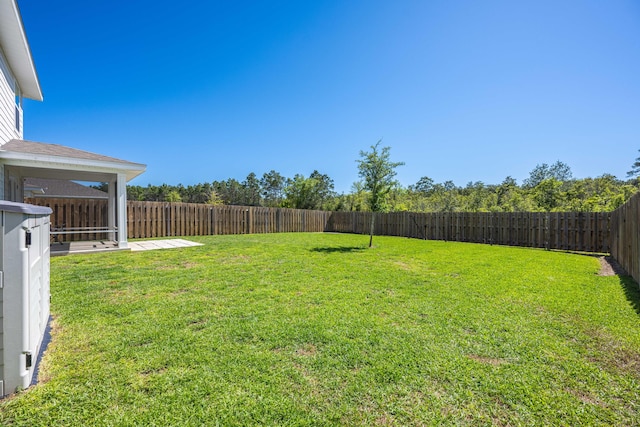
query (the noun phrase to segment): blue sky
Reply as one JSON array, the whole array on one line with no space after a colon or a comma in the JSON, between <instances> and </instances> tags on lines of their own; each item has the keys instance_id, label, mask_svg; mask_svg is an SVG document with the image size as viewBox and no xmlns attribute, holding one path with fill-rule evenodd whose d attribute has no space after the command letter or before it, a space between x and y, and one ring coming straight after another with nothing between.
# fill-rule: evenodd
<instances>
[{"instance_id":1,"label":"blue sky","mask_svg":"<svg viewBox=\"0 0 640 427\"><path fill-rule=\"evenodd\" d=\"M147 164L147 171L130 184L190 184L235 178L241 181L252 171L260 176L273 168L288 178L299 172L307 176L315 169L332 177L339 192L348 192L357 175L358 154L383 138L383 145L391 147L392 160L407 163L398 170L398 178L405 187L428 175L437 182L452 180L459 186L474 180L496 185L509 175L521 182L536 165L560 160L570 165L577 178L611 173L623 179L640 150L640 1L587 1L456 1L432 0L203 1L32 1L18 0L44 94L44 102L25 102L25 139L60 144Z\"/></svg>"}]
</instances>

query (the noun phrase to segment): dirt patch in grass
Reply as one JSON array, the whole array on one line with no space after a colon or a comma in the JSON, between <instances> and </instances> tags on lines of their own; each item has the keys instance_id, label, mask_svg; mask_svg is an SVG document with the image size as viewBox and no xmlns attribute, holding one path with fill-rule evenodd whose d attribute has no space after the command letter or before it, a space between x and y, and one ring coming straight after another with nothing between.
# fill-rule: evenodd
<instances>
[{"instance_id":1,"label":"dirt patch in grass","mask_svg":"<svg viewBox=\"0 0 640 427\"><path fill-rule=\"evenodd\" d=\"M615 364L617 368L623 371L632 373L636 375L636 376L640 376L640 354L627 350L623 350L616 353Z\"/></svg>"},{"instance_id":2,"label":"dirt patch in grass","mask_svg":"<svg viewBox=\"0 0 640 427\"><path fill-rule=\"evenodd\" d=\"M208 319L193 319L188 323L188 327L194 331L199 331L203 330L207 327L208 323Z\"/></svg>"},{"instance_id":3,"label":"dirt patch in grass","mask_svg":"<svg viewBox=\"0 0 640 427\"><path fill-rule=\"evenodd\" d=\"M601 276L628 275L627 274L624 269L611 257L607 256L608 257L600 257L599 259L601 267L598 275Z\"/></svg>"},{"instance_id":4,"label":"dirt patch in grass","mask_svg":"<svg viewBox=\"0 0 640 427\"><path fill-rule=\"evenodd\" d=\"M223 265L231 265L246 264L250 262L251 262L252 258L250 256L246 255L229 255L225 258L218 259L218 262Z\"/></svg>"},{"instance_id":5,"label":"dirt patch in grass","mask_svg":"<svg viewBox=\"0 0 640 427\"><path fill-rule=\"evenodd\" d=\"M304 346L300 348L295 351L295 354L299 356L315 356L317 353L317 349L315 345L311 344L305 344Z\"/></svg>"},{"instance_id":6,"label":"dirt patch in grass","mask_svg":"<svg viewBox=\"0 0 640 427\"><path fill-rule=\"evenodd\" d=\"M132 292L130 288L119 288L121 289L113 288L108 289L104 289L103 293L105 300L112 304L121 304L127 301L129 301L134 297Z\"/></svg>"},{"instance_id":7,"label":"dirt patch in grass","mask_svg":"<svg viewBox=\"0 0 640 427\"><path fill-rule=\"evenodd\" d=\"M488 364L493 366L497 366L508 363L506 360L502 359L486 357L478 355L472 354L466 356L471 359L484 364Z\"/></svg>"},{"instance_id":8,"label":"dirt patch in grass","mask_svg":"<svg viewBox=\"0 0 640 427\"><path fill-rule=\"evenodd\" d=\"M195 262L182 262L181 265L183 268L188 269L194 268L199 266L199 264Z\"/></svg>"},{"instance_id":9,"label":"dirt patch in grass","mask_svg":"<svg viewBox=\"0 0 640 427\"><path fill-rule=\"evenodd\" d=\"M600 355L600 357L592 357L591 360L604 368L614 367L616 370L630 374L640 378L640 354L631 351L626 349L614 348L610 354L605 354L605 356Z\"/></svg>"},{"instance_id":10,"label":"dirt patch in grass","mask_svg":"<svg viewBox=\"0 0 640 427\"><path fill-rule=\"evenodd\" d=\"M375 424L377 426L390 426L397 425L397 424L393 415L385 412L384 414L376 419Z\"/></svg>"},{"instance_id":11,"label":"dirt patch in grass","mask_svg":"<svg viewBox=\"0 0 640 427\"><path fill-rule=\"evenodd\" d=\"M396 261L395 264L398 267L403 270L407 271L411 271L413 268L409 265L405 263L400 261Z\"/></svg>"},{"instance_id":12,"label":"dirt patch in grass","mask_svg":"<svg viewBox=\"0 0 640 427\"><path fill-rule=\"evenodd\" d=\"M159 263L156 265L154 265L154 269L158 271L171 271L181 269L190 269L198 267L200 265L196 262L188 261L184 261L176 264Z\"/></svg>"},{"instance_id":13,"label":"dirt patch in grass","mask_svg":"<svg viewBox=\"0 0 640 427\"><path fill-rule=\"evenodd\" d=\"M598 329L586 330L586 333L592 340L587 345L593 353L588 359L608 371L615 370L633 375L637 378L640 378L640 353L627 348L622 343L610 336L602 330Z\"/></svg>"},{"instance_id":14,"label":"dirt patch in grass","mask_svg":"<svg viewBox=\"0 0 640 427\"><path fill-rule=\"evenodd\" d=\"M167 370L168 368L166 366L144 370L138 374L144 378L154 375L160 375L164 374Z\"/></svg>"},{"instance_id":15,"label":"dirt patch in grass","mask_svg":"<svg viewBox=\"0 0 640 427\"><path fill-rule=\"evenodd\" d=\"M581 391L578 391L567 388L565 391L577 398L580 401L585 404L593 405L604 406L603 402L601 402L598 398Z\"/></svg>"}]
</instances>

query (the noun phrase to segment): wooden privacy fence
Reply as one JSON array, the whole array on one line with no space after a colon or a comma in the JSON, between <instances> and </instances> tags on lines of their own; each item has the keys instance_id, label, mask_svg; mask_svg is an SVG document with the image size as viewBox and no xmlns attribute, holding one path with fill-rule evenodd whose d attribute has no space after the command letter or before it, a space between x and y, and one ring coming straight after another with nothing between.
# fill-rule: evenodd
<instances>
[{"instance_id":1,"label":"wooden privacy fence","mask_svg":"<svg viewBox=\"0 0 640 427\"><path fill-rule=\"evenodd\" d=\"M427 239L468 242L605 253L610 251L610 225L611 213L562 212L558 213L420 213L397 212L377 214L375 234ZM214 206L199 204L129 201L127 215L128 238L141 238L227 234L274 233L283 232L340 232L368 234L371 212L332 212L274 208L231 206ZM91 199L57 199L33 198L30 203L52 207L52 228L98 228L107 226L107 201ZM106 233L86 233L60 236L63 241L106 239ZM630 224L618 220L617 224L628 228ZM626 240L617 239L618 246L625 244ZM635 197L634 202L637 208L639 198ZM624 235L628 231L621 230L618 235Z\"/></svg>"},{"instance_id":2,"label":"wooden privacy fence","mask_svg":"<svg viewBox=\"0 0 640 427\"><path fill-rule=\"evenodd\" d=\"M377 214L374 234L426 239L480 243L604 253L609 252L609 231L610 213L566 212L540 213L422 213L397 212L393 213ZM333 212L325 230L330 231L368 234L372 212Z\"/></svg>"},{"instance_id":3,"label":"wooden privacy fence","mask_svg":"<svg viewBox=\"0 0 640 427\"><path fill-rule=\"evenodd\" d=\"M612 213L611 224L611 256L633 277L636 282L640 282L640 228L639 224L640 220L640 192L633 196L622 206Z\"/></svg>"},{"instance_id":4,"label":"wooden privacy fence","mask_svg":"<svg viewBox=\"0 0 640 427\"><path fill-rule=\"evenodd\" d=\"M213 206L201 204L127 201L127 238L141 238L230 234L274 233L287 232L323 232L332 212L293 209L232 206ZM53 211L51 217L52 229L106 228L108 224L107 213L108 208L107 200L94 199L30 198L28 203L51 207ZM52 232L53 237L61 241L81 241L107 239L107 232L98 232L57 235Z\"/></svg>"},{"instance_id":5,"label":"wooden privacy fence","mask_svg":"<svg viewBox=\"0 0 640 427\"><path fill-rule=\"evenodd\" d=\"M47 206L52 209L51 220L51 233L54 239L58 241L87 241L104 239L108 233L102 232L94 232L67 234L56 234L54 230L83 229L91 229L96 230L102 228L106 228L108 223L108 211L107 200L101 199L39 198L30 198L25 200L28 203L43 206Z\"/></svg>"},{"instance_id":6,"label":"wooden privacy fence","mask_svg":"<svg viewBox=\"0 0 640 427\"><path fill-rule=\"evenodd\" d=\"M133 238L235 234L271 233L290 232L323 232L331 212L293 209L233 206L214 206L199 204L154 202L137 202L129 201L128 206L128 237Z\"/></svg>"}]
</instances>

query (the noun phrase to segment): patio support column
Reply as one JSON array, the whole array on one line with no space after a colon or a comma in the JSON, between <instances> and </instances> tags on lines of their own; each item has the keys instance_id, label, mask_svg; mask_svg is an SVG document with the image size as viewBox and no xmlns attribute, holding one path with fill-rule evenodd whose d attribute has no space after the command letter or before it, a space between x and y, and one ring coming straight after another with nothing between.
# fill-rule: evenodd
<instances>
[{"instance_id":1,"label":"patio support column","mask_svg":"<svg viewBox=\"0 0 640 427\"><path fill-rule=\"evenodd\" d=\"M126 174L122 173L117 173L117 205L118 247L121 248L128 248L127 239L127 204L126 181Z\"/></svg>"},{"instance_id":2,"label":"patio support column","mask_svg":"<svg viewBox=\"0 0 640 427\"><path fill-rule=\"evenodd\" d=\"M107 223L107 227L111 230L115 229L116 225L116 202L117 204L116 195L116 179L111 179L108 183L108 202ZM116 236L114 232L108 232L108 239L112 241L116 241Z\"/></svg>"}]
</instances>

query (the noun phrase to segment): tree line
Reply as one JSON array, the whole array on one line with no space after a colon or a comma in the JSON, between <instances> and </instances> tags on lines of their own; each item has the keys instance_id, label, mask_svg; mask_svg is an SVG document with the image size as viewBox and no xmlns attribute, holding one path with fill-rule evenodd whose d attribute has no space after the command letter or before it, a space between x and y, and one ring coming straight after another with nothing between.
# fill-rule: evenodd
<instances>
[{"instance_id":1,"label":"tree line","mask_svg":"<svg viewBox=\"0 0 640 427\"><path fill-rule=\"evenodd\" d=\"M439 212L587 211L613 211L640 189L640 180L633 177L623 181L610 174L604 174L595 178L574 179L569 165L559 161L553 164L542 164L535 167L521 184L511 177L507 177L499 184L486 184L480 181L470 182L463 186L447 181L439 183L427 176L406 187L396 182L388 191L385 206L375 208L390 211ZM217 205L235 205L347 211L371 211L369 200L370 191L365 188L364 181L354 183L349 194L339 194L335 191L334 182L330 177L315 170L307 176L297 174L291 178L284 177L273 169L260 177L251 172L242 182L232 178L222 181L192 185L127 186L129 200L198 203Z\"/></svg>"},{"instance_id":2,"label":"tree line","mask_svg":"<svg viewBox=\"0 0 640 427\"><path fill-rule=\"evenodd\" d=\"M198 203L202 203L214 205L230 205L280 207L304 209L335 210L335 201L338 196L334 189L334 181L330 177L315 170L307 177L301 174L297 174L292 178L286 178L274 169L263 174L260 178L252 171L242 182L232 178L222 181L185 186L181 184L175 185L163 184L159 186L149 185L145 187L127 185L127 196L129 200Z\"/></svg>"}]
</instances>

